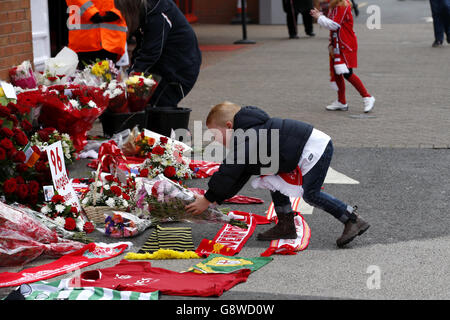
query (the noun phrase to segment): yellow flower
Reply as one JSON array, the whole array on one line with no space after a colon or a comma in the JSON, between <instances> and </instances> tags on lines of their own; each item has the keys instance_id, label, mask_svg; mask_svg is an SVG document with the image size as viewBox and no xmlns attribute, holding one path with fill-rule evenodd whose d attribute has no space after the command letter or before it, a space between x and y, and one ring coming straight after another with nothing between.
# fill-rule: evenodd
<instances>
[{"instance_id":1,"label":"yellow flower","mask_svg":"<svg viewBox=\"0 0 450 320\"><path fill-rule=\"evenodd\" d=\"M99 77L103 75L104 71L102 69L100 65L96 64L92 67L91 73L92 71L92 75L93 73L94 75Z\"/></svg>"},{"instance_id":2,"label":"yellow flower","mask_svg":"<svg viewBox=\"0 0 450 320\"><path fill-rule=\"evenodd\" d=\"M93 74L99 77L104 75L109 69L109 62L106 60L105 60L94 64L91 71Z\"/></svg>"},{"instance_id":3,"label":"yellow flower","mask_svg":"<svg viewBox=\"0 0 450 320\"><path fill-rule=\"evenodd\" d=\"M2 87L0 87L0 97L1 97L5 96L4 91Z\"/></svg>"},{"instance_id":4,"label":"yellow flower","mask_svg":"<svg viewBox=\"0 0 450 320\"><path fill-rule=\"evenodd\" d=\"M133 76L131 77L126 80L126 84L129 85L134 85L138 83L140 78L137 76Z\"/></svg>"}]
</instances>

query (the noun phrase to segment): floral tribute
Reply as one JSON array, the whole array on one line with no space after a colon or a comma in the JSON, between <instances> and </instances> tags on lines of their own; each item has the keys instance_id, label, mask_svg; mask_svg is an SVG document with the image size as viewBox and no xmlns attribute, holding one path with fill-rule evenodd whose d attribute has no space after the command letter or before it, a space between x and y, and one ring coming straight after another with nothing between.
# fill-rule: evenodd
<instances>
[{"instance_id":1,"label":"floral tribute","mask_svg":"<svg viewBox=\"0 0 450 320\"><path fill-rule=\"evenodd\" d=\"M36 208L39 200L43 195L42 186L51 183L51 176L48 164L46 153L42 153L37 146L32 146L28 137L31 133L32 129L32 125L28 119L32 109L31 105L35 104L35 98L32 93L28 94L18 94L18 101L14 101L3 99L0 100L0 193L8 203L18 202L31 207Z\"/></svg>"},{"instance_id":2,"label":"floral tribute","mask_svg":"<svg viewBox=\"0 0 450 320\"><path fill-rule=\"evenodd\" d=\"M126 87L125 83L114 80L108 82L104 82L100 87L104 92L104 96L108 97L109 101L108 110L113 113L127 113L128 111L127 96Z\"/></svg>"},{"instance_id":3,"label":"floral tribute","mask_svg":"<svg viewBox=\"0 0 450 320\"><path fill-rule=\"evenodd\" d=\"M197 223L201 222L218 223L223 222L241 226L246 224L231 218L216 208L210 207L202 213L198 215L193 215L185 211L185 206L195 200L195 194L190 190L168 179L162 175L160 175L154 179L145 179L137 186L136 203L136 213L143 217L147 216L154 224L169 222L193 222Z\"/></svg>"},{"instance_id":4,"label":"floral tribute","mask_svg":"<svg viewBox=\"0 0 450 320\"><path fill-rule=\"evenodd\" d=\"M109 174L104 177L104 181L95 181L90 184L87 192L82 197L81 203L84 207L93 206L107 206L114 209L128 209L132 205L130 193L132 195L135 186L134 182L130 177L125 185L120 182L118 178Z\"/></svg>"},{"instance_id":5,"label":"floral tribute","mask_svg":"<svg viewBox=\"0 0 450 320\"><path fill-rule=\"evenodd\" d=\"M37 85L37 81L34 74L30 61L24 61L23 63L9 70L9 74L12 84L19 87L23 89L34 89Z\"/></svg>"},{"instance_id":6,"label":"floral tribute","mask_svg":"<svg viewBox=\"0 0 450 320\"><path fill-rule=\"evenodd\" d=\"M161 136L158 141L155 138L146 136L143 132L136 137L135 145L138 156L147 158L139 167L140 171L140 177L154 178L160 174L164 174L167 178L178 181L183 180L190 179L195 175L189 165L189 159L183 157L183 149L182 145L171 143L167 137Z\"/></svg>"},{"instance_id":7,"label":"floral tribute","mask_svg":"<svg viewBox=\"0 0 450 320\"><path fill-rule=\"evenodd\" d=\"M69 231L83 231L87 233L91 233L94 229L94 225L89 221L85 222L81 215L76 207L72 206L65 201L64 197L58 195L54 195L51 200L52 201L46 203L41 209L41 213L52 219L58 225Z\"/></svg>"},{"instance_id":8,"label":"floral tribute","mask_svg":"<svg viewBox=\"0 0 450 320\"><path fill-rule=\"evenodd\" d=\"M38 121L46 127L55 127L59 132L69 134L73 141L76 151L81 151L87 142L87 138L86 133L91 129L94 122L105 110L108 105L108 98L103 95L103 91L100 88L76 85L68 86L56 86L50 87L47 91L42 93L42 100L41 98L42 108Z\"/></svg>"},{"instance_id":9,"label":"floral tribute","mask_svg":"<svg viewBox=\"0 0 450 320\"><path fill-rule=\"evenodd\" d=\"M157 87L158 82L154 80L158 77L157 76L151 75L147 77L142 74L137 74L135 73L125 81L127 87L128 97L128 107L131 112L138 112L144 110Z\"/></svg>"},{"instance_id":10,"label":"floral tribute","mask_svg":"<svg viewBox=\"0 0 450 320\"><path fill-rule=\"evenodd\" d=\"M76 158L76 152L72 141L70 137L67 133L62 133L58 132L55 128L49 127L37 131L31 138L32 144L38 147L43 152L45 151L45 147L49 146L58 141L61 141L62 146L64 154L65 162L66 164L70 164L74 162Z\"/></svg>"}]
</instances>

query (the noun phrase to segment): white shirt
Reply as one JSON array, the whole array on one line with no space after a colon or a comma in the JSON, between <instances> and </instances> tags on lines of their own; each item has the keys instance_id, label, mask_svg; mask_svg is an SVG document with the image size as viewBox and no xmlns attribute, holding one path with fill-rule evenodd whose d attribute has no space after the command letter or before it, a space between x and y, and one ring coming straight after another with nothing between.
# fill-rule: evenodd
<instances>
[{"instance_id":1,"label":"white shirt","mask_svg":"<svg viewBox=\"0 0 450 320\"><path fill-rule=\"evenodd\" d=\"M340 28L340 25L332 20L328 18L323 15L320 15L317 21L318 24L323 27L329 30L334 31Z\"/></svg>"},{"instance_id":2,"label":"white shirt","mask_svg":"<svg viewBox=\"0 0 450 320\"><path fill-rule=\"evenodd\" d=\"M328 144L331 139L328 135L317 129L313 129L311 135L307 141L305 145L301 156L298 164L303 176L307 174L314 166L318 161L324 152Z\"/></svg>"}]
</instances>

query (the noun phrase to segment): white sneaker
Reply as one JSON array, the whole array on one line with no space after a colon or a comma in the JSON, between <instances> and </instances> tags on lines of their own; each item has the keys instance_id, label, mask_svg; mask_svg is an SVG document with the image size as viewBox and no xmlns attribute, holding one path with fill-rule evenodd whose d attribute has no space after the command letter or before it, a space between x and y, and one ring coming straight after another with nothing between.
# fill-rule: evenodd
<instances>
[{"instance_id":1,"label":"white sneaker","mask_svg":"<svg viewBox=\"0 0 450 320\"><path fill-rule=\"evenodd\" d=\"M371 111L373 109L375 101L376 101L374 97L373 96L371 97L367 97L363 98L364 106L364 112L367 113Z\"/></svg>"},{"instance_id":2,"label":"white sneaker","mask_svg":"<svg viewBox=\"0 0 450 320\"><path fill-rule=\"evenodd\" d=\"M348 109L348 104L343 104L336 100L332 104L327 106L326 109L332 111L340 110L345 111L349 110Z\"/></svg>"}]
</instances>

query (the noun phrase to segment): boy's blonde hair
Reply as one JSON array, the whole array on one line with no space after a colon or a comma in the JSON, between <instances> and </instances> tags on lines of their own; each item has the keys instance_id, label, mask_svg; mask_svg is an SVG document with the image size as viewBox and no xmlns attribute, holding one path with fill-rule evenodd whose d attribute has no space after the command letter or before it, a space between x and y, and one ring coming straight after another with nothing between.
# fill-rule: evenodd
<instances>
[{"instance_id":1,"label":"boy's blonde hair","mask_svg":"<svg viewBox=\"0 0 450 320\"><path fill-rule=\"evenodd\" d=\"M233 122L234 117L237 112L241 109L241 107L229 101L226 101L221 103L214 106L210 111L207 117L206 121L206 125L208 126L213 124L219 126L225 126L227 121Z\"/></svg>"}]
</instances>

